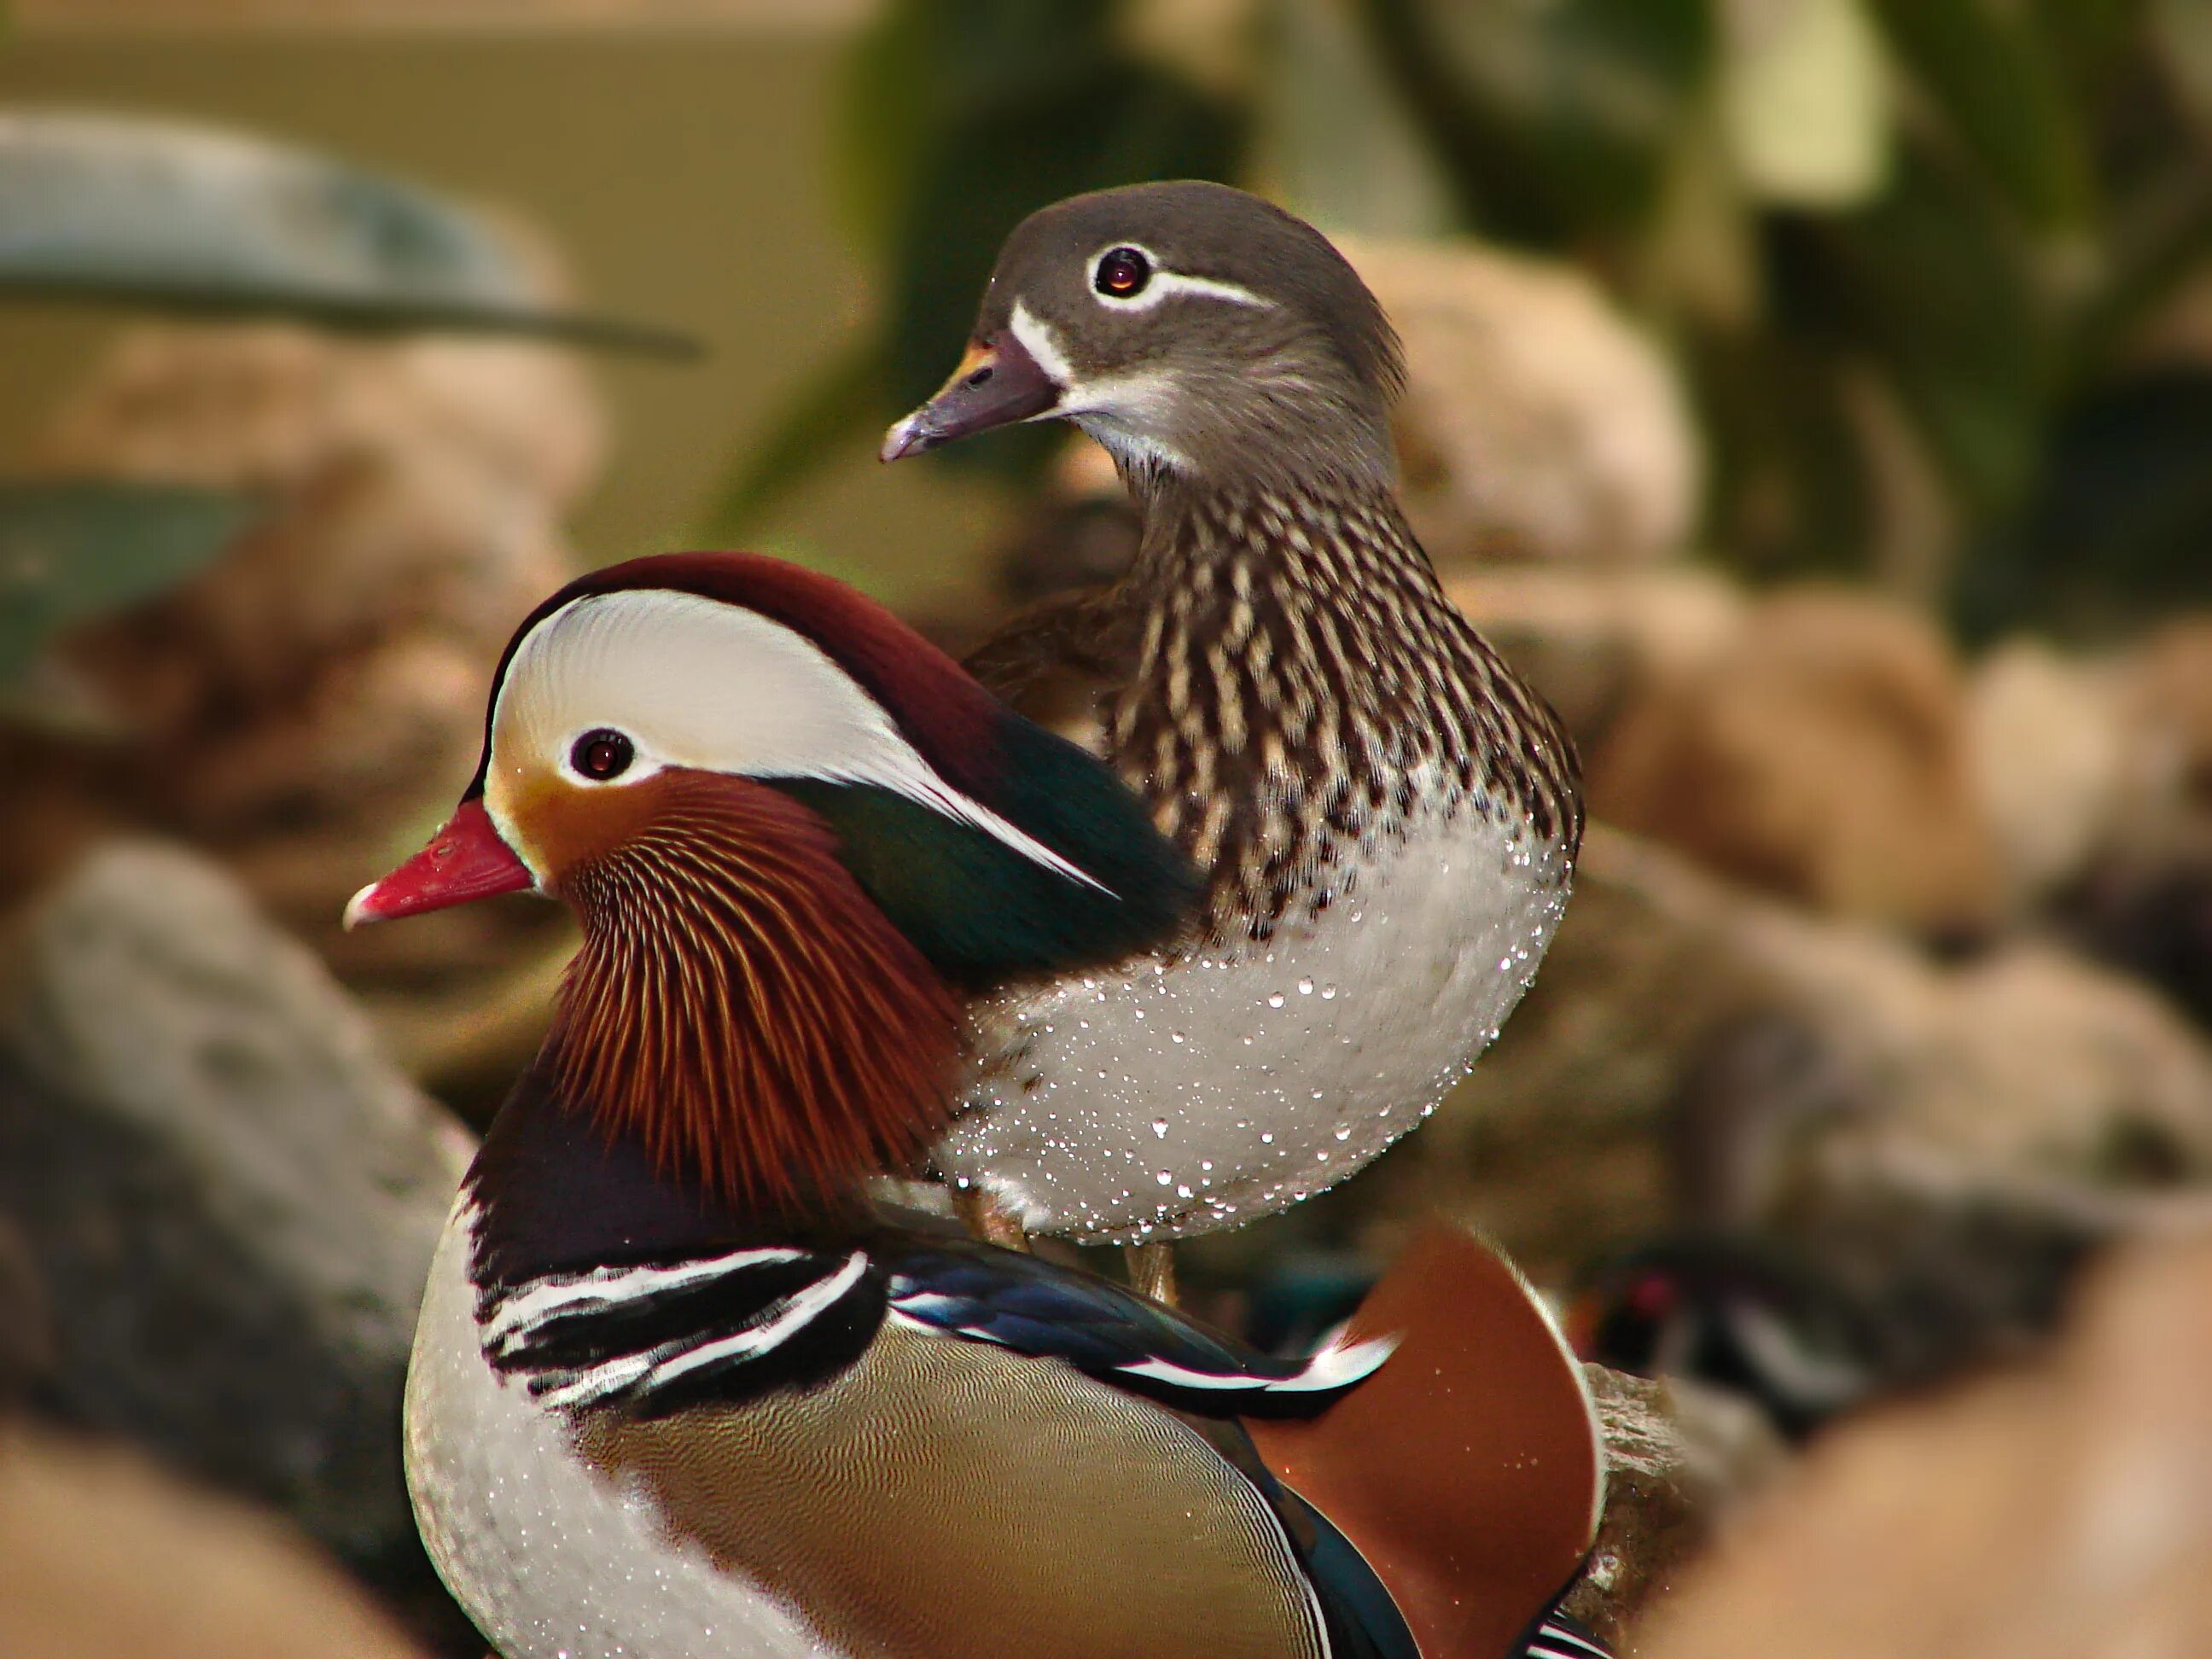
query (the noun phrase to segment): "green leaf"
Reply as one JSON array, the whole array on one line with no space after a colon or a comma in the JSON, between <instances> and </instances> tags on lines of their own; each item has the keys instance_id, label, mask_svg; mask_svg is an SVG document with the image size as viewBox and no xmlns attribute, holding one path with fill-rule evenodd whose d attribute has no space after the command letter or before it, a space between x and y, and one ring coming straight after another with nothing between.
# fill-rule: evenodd
<instances>
[{"instance_id":1,"label":"green leaf","mask_svg":"<svg viewBox=\"0 0 2212 1659\"><path fill-rule=\"evenodd\" d=\"M1262 167L1279 188L1286 206L1327 228L1375 236L1435 236L1456 228L1452 191L1364 36L1339 0L1279 0L1267 63L1267 82L1261 100Z\"/></svg>"},{"instance_id":2,"label":"green leaf","mask_svg":"<svg viewBox=\"0 0 2212 1659\"><path fill-rule=\"evenodd\" d=\"M2140 374L2094 388L2064 410L2054 426L2035 488L2019 511L2002 519L1972 546L1960 572L1954 611L1970 637L1983 639L2028 624L2078 639L2107 638L2135 631L2158 619L2212 603L2212 375L2185 367Z\"/></svg>"},{"instance_id":3,"label":"green leaf","mask_svg":"<svg viewBox=\"0 0 2212 1659\"><path fill-rule=\"evenodd\" d=\"M1359 0L1361 15L1385 65L1458 186L1466 214L1480 229L1539 247L1614 242L1642 228L1655 212L1675 131L1694 107L1712 70L1717 45L1706 0Z\"/></svg>"},{"instance_id":4,"label":"green leaf","mask_svg":"<svg viewBox=\"0 0 2212 1659\"><path fill-rule=\"evenodd\" d=\"M2027 268L1996 207L1955 165L1916 144L1902 146L1893 187L1869 208L1844 216L1776 216L1769 230L1770 278L1779 314L1791 331L1831 352L1874 364L1891 383L1952 484L1978 509L2003 507L2017 495L2033 464L2052 373L2052 349L2032 298Z\"/></svg>"},{"instance_id":5,"label":"green leaf","mask_svg":"<svg viewBox=\"0 0 2212 1659\"><path fill-rule=\"evenodd\" d=\"M840 195L857 232L881 258L895 262L908 252L899 242L910 224L909 208L942 144L1008 99L1079 86L1097 62L1113 54L1112 6L1103 0L1069 0L1042 7L1030 0L894 0L856 40L848 58L834 144ZM1100 117L1076 104L1061 112L1068 127L1084 126Z\"/></svg>"},{"instance_id":6,"label":"green leaf","mask_svg":"<svg viewBox=\"0 0 2212 1659\"><path fill-rule=\"evenodd\" d=\"M38 483L0 483L0 681L16 676L56 633L70 625L165 591L209 562L245 528L258 510L252 500L234 494L185 488L88 480Z\"/></svg>"},{"instance_id":7,"label":"green leaf","mask_svg":"<svg viewBox=\"0 0 2212 1659\"><path fill-rule=\"evenodd\" d=\"M1786 336L1766 337L1747 332L1692 337L1689 353L1715 477L1712 530L1724 560L1741 574L1760 580L1815 573L1863 578L1875 535L1872 480L1844 408L1837 366L1829 356Z\"/></svg>"},{"instance_id":8,"label":"green leaf","mask_svg":"<svg viewBox=\"0 0 2212 1659\"><path fill-rule=\"evenodd\" d=\"M2163 70L2197 121L2212 127L2212 8L2201 0L2149 0L2148 25Z\"/></svg>"},{"instance_id":9,"label":"green leaf","mask_svg":"<svg viewBox=\"0 0 2212 1659\"><path fill-rule=\"evenodd\" d=\"M2089 218L2094 194L2088 143L2057 64L2041 33L2019 6L2000 6L1996 0L1874 0L1874 9L1893 49L1928 94L1938 118L2025 222L2042 231L2075 228Z\"/></svg>"},{"instance_id":10,"label":"green leaf","mask_svg":"<svg viewBox=\"0 0 2212 1659\"><path fill-rule=\"evenodd\" d=\"M1722 116L1737 169L1753 196L1767 203L1840 208L1862 203L1876 192L1887 174L1889 112L1879 40L1859 0L1765 0L1765 3L1725 7L1727 50L1722 81Z\"/></svg>"},{"instance_id":11,"label":"green leaf","mask_svg":"<svg viewBox=\"0 0 2212 1659\"><path fill-rule=\"evenodd\" d=\"M311 153L201 125L77 112L0 112L0 294L132 305L190 313L287 316L331 328L368 331L430 329L541 336L586 345L665 355L692 355L696 343L662 329L545 307L523 261L483 216L432 193Z\"/></svg>"}]
</instances>

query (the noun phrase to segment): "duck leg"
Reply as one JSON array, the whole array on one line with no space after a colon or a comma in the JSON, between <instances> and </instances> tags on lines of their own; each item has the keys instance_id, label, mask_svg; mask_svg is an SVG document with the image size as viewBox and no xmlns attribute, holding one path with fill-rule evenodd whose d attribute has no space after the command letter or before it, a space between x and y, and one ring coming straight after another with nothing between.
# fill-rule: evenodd
<instances>
[{"instance_id":1,"label":"duck leg","mask_svg":"<svg viewBox=\"0 0 2212 1659\"><path fill-rule=\"evenodd\" d=\"M1172 1244L1166 1242L1125 1246L1125 1258L1132 1287L1143 1295L1170 1308L1180 1306Z\"/></svg>"},{"instance_id":2,"label":"duck leg","mask_svg":"<svg viewBox=\"0 0 2212 1659\"><path fill-rule=\"evenodd\" d=\"M954 1188L951 1192L951 1205L956 1217L975 1236L989 1243L1023 1253L1030 1253L1030 1246L1025 1231L1018 1221L1003 1212L980 1187Z\"/></svg>"}]
</instances>

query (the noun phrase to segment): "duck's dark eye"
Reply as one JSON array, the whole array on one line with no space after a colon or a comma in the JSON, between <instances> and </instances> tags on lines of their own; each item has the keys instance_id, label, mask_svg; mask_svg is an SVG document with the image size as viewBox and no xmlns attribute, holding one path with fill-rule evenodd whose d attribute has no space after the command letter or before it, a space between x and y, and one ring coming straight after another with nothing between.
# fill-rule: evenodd
<instances>
[{"instance_id":1,"label":"duck's dark eye","mask_svg":"<svg viewBox=\"0 0 2212 1659\"><path fill-rule=\"evenodd\" d=\"M1124 299L1133 297L1143 290L1152 275L1152 263L1141 251L1131 246L1118 246L1100 256L1094 275L1094 286L1098 293L1113 298Z\"/></svg>"},{"instance_id":2,"label":"duck's dark eye","mask_svg":"<svg viewBox=\"0 0 2212 1659\"><path fill-rule=\"evenodd\" d=\"M571 765L580 776L600 781L612 780L628 769L635 757L632 741L622 732L608 729L598 729L586 732L577 739L571 750Z\"/></svg>"}]
</instances>

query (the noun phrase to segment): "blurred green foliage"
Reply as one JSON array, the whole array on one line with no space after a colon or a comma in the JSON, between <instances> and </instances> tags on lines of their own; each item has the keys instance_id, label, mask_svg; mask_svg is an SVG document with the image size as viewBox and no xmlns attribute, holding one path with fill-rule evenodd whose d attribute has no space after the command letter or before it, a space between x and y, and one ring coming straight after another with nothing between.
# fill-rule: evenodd
<instances>
[{"instance_id":1,"label":"blurred green foliage","mask_svg":"<svg viewBox=\"0 0 2212 1659\"><path fill-rule=\"evenodd\" d=\"M852 53L837 142L838 186L849 223L880 270L884 295L878 329L800 390L769 439L742 463L716 514L718 532L743 529L826 458L832 441L860 425L881 424L933 392L957 359L1002 239L1030 210L1062 196L1143 178L1233 175L1241 162L1246 124L1239 110L1134 52L1118 31L1115 0L894 0ZM1029 469L1042 458L1050 437L1027 431L962 456L957 463Z\"/></svg>"},{"instance_id":2,"label":"blurred green foliage","mask_svg":"<svg viewBox=\"0 0 2212 1659\"><path fill-rule=\"evenodd\" d=\"M1713 467L1705 539L1713 555L1752 577L1814 572L1870 577L1948 605L1972 635L2029 622L2088 628L2212 593L2212 381L2203 363L2161 360L2146 334L2193 284L2212 307L2212 3L2197 0L894 0L855 51L840 140L844 198L884 284L883 327L805 396L732 487L722 528L758 514L841 432L890 417L926 394L955 360L999 241L1025 211L1072 191L1146 178L1206 175L1261 187L1334 229L1473 234L1583 264L1672 348L1691 387ZM948 452L947 462L1024 469L1036 454L1004 443Z\"/></svg>"}]
</instances>

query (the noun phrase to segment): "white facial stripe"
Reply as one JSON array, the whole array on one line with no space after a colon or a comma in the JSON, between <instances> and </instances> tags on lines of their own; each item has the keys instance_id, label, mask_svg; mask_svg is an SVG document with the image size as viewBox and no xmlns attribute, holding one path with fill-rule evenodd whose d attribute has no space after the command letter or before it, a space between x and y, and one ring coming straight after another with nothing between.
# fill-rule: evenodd
<instances>
[{"instance_id":1,"label":"white facial stripe","mask_svg":"<svg viewBox=\"0 0 2212 1659\"><path fill-rule=\"evenodd\" d=\"M1172 297L1183 296L1214 299L1261 309L1273 309L1276 302L1242 286L1222 279L1180 272L1169 268L1151 250L1138 243L1116 242L1094 254L1089 267L1091 289L1102 304L1121 310L1144 312ZM1099 263L1109 252L1127 247L1141 254L1152 269L1148 283L1135 295L1121 296L1098 291L1095 281Z\"/></svg>"},{"instance_id":2,"label":"white facial stripe","mask_svg":"<svg viewBox=\"0 0 2212 1659\"><path fill-rule=\"evenodd\" d=\"M1009 331L1022 348L1054 383L1065 390L1073 386L1077 377L1053 329L1028 309L1025 301L1017 299L1009 319ZM1037 418L1046 418L1065 412L1057 408Z\"/></svg>"},{"instance_id":3,"label":"white facial stripe","mask_svg":"<svg viewBox=\"0 0 2212 1659\"><path fill-rule=\"evenodd\" d=\"M617 780L587 787L620 787L670 765L760 778L800 778L879 787L976 829L1056 873L1104 893L1103 884L945 780L900 732L884 708L811 640L744 607L668 590L631 590L574 599L537 625L513 656L494 704L492 763L485 797L497 824L507 777L529 763L563 766L575 737L600 726L624 732L636 746L637 760Z\"/></svg>"},{"instance_id":4,"label":"white facial stripe","mask_svg":"<svg viewBox=\"0 0 2212 1659\"><path fill-rule=\"evenodd\" d=\"M1052 328L1017 300L1009 319L1009 330L1019 344L1063 392L1060 401L1041 418L1070 419L1121 459L1187 471L1188 459L1157 436L1167 425L1174 394L1169 377L1153 371L1139 371L1079 381Z\"/></svg>"}]
</instances>

